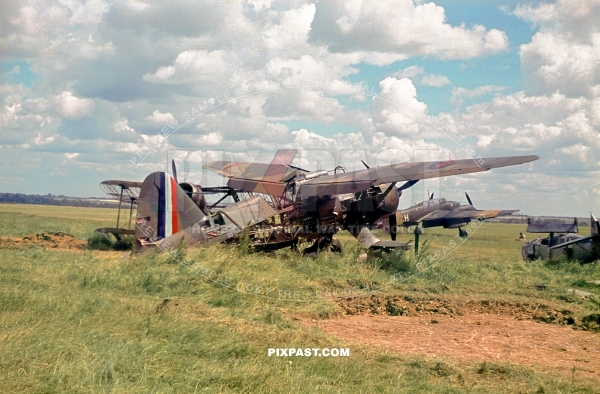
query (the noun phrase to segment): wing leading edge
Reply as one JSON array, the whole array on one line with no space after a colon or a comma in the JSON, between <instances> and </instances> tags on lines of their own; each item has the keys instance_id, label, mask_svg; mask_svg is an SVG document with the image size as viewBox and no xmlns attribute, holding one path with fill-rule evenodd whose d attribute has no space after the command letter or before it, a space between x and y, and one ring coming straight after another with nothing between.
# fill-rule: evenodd
<instances>
[{"instance_id":1,"label":"wing leading edge","mask_svg":"<svg viewBox=\"0 0 600 394\"><path fill-rule=\"evenodd\" d=\"M491 169L527 163L539 159L537 155L521 156L475 159L406 163L396 164L339 174L322 176L308 181L300 186L298 193L298 197L306 197L324 195L330 195L359 192L380 184L405 181L410 181L486 171Z\"/></svg>"},{"instance_id":2,"label":"wing leading edge","mask_svg":"<svg viewBox=\"0 0 600 394\"><path fill-rule=\"evenodd\" d=\"M486 171L491 169L516 165L538 160L538 155L520 156L456 160L407 163L395 164L338 174L324 175L302 182L298 189L298 197L306 197L360 192L381 184L406 181L411 181ZM271 164L239 162L216 161L208 163L203 167L230 179L227 185L249 191L264 192L277 195L284 189L287 182L300 174L309 172L289 165L289 161L274 160Z\"/></svg>"}]
</instances>

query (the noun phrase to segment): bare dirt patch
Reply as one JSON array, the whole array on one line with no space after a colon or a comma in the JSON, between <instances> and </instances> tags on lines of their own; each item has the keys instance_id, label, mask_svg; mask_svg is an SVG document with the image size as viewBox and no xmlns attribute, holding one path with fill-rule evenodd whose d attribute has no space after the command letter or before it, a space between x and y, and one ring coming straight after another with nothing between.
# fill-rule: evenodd
<instances>
[{"instance_id":1,"label":"bare dirt patch","mask_svg":"<svg viewBox=\"0 0 600 394\"><path fill-rule=\"evenodd\" d=\"M67 233L59 232L44 231L44 232L29 235L25 237L0 237L0 247L14 249L29 245L34 245L46 248L65 249L78 249L76 250L86 249L86 242L79 239Z\"/></svg>"},{"instance_id":2,"label":"bare dirt patch","mask_svg":"<svg viewBox=\"0 0 600 394\"><path fill-rule=\"evenodd\" d=\"M600 336L594 333L575 330L568 326L551 325L529 320L518 320L510 316L473 314L464 316L414 316L357 315L336 319L304 322L305 325L317 325L321 330L347 340L356 341L402 353L419 355L436 358L449 358L470 361L484 361L498 363L510 363L542 367L571 377L574 372L596 380L600 377Z\"/></svg>"}]
</instances>

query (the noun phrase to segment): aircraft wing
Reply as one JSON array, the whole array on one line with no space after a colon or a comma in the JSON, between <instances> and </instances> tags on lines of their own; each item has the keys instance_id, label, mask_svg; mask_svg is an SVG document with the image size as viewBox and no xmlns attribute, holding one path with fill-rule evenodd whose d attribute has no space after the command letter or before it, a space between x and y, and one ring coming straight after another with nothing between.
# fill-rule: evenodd
<instances>
[{"instance_id":1,"label":"aircraft wing","mask_svg":"<svg viewBox=\"0 0 600 394\"><path fill-rule=\"evenodd\" d=\"M569 241L556 245L553 246L549 248L551 250L574 244L580 243L595 238L593 237L598 237L598 235L591 235L587 236L576 239Z\"/></svg>"},{"instance_id":2,"label":"aircraft wing","mask_svg":"<svg viewBox=\"0 0 600 394\"><path fill-rule=\"evenodd\" d=\"M600 238L600 224L598 220L593 214L589 214L591 215L590 222L591 230L590 228L591 235L583 237L562 243L562 244L552 246L550 249L554 249L562 247L573 244L584 242L591 239L596 239L596 244Z\"/></svg>"},{"instance_id":3,"label":"aircraft wing","mask_svg":"<svg viewBox=\"0 0 600 394\"><path fill-rule=\"evenodd\" d=\"M297 152L294 150L279 150L270 164L230 161L214 161L202 166L230 180L226 183L229 187L251 192L261 193L270 195L281 196L285 189L288 180L301 173L307 173L307 171L290 165Z\"/></svg>"},{"instance_id":4,"label":"aircraft wing","mask_svg":"<svg viewBox=\"0 0 600 394\"><path fill-rule=\"evenodd\" d=\"M143 183L141 182L118 180L107 180L100 183L100 188L107 194L116 199L124 202L128 202L132 201L135 203L139 197L141 187Z\"/></svg>"},{"instance_id":5,"label":"aircraft wing","mask_svg":"<svg viewBox=\"0 0 600 394\"><path fill-rule=\"evenodd\" d=\"M470 218L477 219L475 218L484 219L493 218L501 216L508 216L520 210L473 210L471 211L466 211L450 212L447 218Z\"/></svg>"},{"instance_id":6,"label":"aircraft wing","mask_svg":"<svg viewBox=\"0 0 600 394\"><path fill-rule=\"evenodd\" d=\"M528 156L520 156L474 159L405 163L395 164L338 174L329 175L318 177L301 184L298 191L298 197L304 197L361 192L375 186L386 183L408 181L487 171L493 168L503 167L526 163L539 159L539 156L532 155Z\"/></svg>"},{"instance_id":7,"label":"aircraft wing","mask_svg":"<svg viewBox=\"0 0 600 394\"><path fill-rule=\"evenodd\" d=\"M435 220L442 219L448 217L449 217L450 211L444 210L437 210L432 212L421 218L420 222L431 220Z\"/></svg>"},{"instance_id":8,"label":"aircraft wing","mask_svg":"<svg viewBox=\"0 0 600 394\"><path fill-rule=\"evenodd\" d=\"M428 222L433 222L445 219L447 220L460 219L483 219L492 218L500 216L506 216L519 211L517 210L479 210L457 211L438 210L429 213L424 217L419 220L421 222L425 224Z\"/></svg>"}]
</instances>

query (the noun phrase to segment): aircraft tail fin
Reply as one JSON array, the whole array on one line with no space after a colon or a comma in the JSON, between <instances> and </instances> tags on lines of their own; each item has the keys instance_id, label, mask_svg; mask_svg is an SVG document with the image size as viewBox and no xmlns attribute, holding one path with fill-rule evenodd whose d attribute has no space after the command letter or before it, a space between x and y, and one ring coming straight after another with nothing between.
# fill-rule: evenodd
<instances>
[{"instance_id":1,"label":"aircraft tail fin","mask_svg":"<svg viewBox=\"0 0 600 394\"><path fill-rule=\"evenodd\" d=\"M591 235L600 235L600 224L598 220L591 212L590 227L591 225Z\"/></svg>"},{"instance_id":2,"label":"aircraft tail fin","mask_svg":"<svg viewBox=\"0 0 600 394\"><path fill-rule=\"evenodd\" d=\"M145 245L155 243L201 221L206 216L179 185L173 177L164 172L156 172L147 176L142 185L138 202L138 210L136 218L136 227L135 232L136 246L138 250L143 249Z\"/></svg>"},{"instance_id":3,"label":"aircraft tail fin","mask_svg":"<svg viewBox=\"0 0 600 394\"><path fill-rule=\"evenodd\" d=\"M175 180L176 183L177 181L177 171L175 161L176 160L172 159L172 164L171 162L172 170L172 176Z\"/></svg>"}]
</instances>

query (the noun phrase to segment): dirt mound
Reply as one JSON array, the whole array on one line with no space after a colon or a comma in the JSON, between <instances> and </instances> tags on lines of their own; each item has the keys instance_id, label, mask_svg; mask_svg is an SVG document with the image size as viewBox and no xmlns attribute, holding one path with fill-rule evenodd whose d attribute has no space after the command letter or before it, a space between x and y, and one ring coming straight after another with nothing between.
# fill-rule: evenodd
<instances>
[{"instance_id":1,"label":"dirt mound","mask_svg":"<svg viewBox=\"0 0 600 394\"><path fill-rule=\"evenodd\" d=\"M67 249L86 249L86 242L78 239L72 235L66 233L60 232L45 231L40 233L32 234L22 238L16 237L1 237L0 242L0 247L7 248L17 248L28 245L34 245L46 248Z\"/></svg>"},{"instance_id":2,"label":"dirt mound","mask_svg":"<svg viewBox=\"0 0 600 394\"><path fill-rule=\"evenodd\" d=\"M548 323L573 325L579 323L572 311L563 309L559 310L544 304L536 303L513 303L495 300L451 300L434 298L428 299L419 299L408 296L397 296L373 295L369 297L355 298L348 298L337 302L347 315L370 315L411 316L429 315L434 316L460 316L478 314L483 314L511 316L519 320L532 319Z\"/></svg>"},{"instance_id":3,"label":"dirt mound","mask_svg":"<svg viewBox=\"0 0 600 394\"><path fill-rule=\"evenodd\" d=\"M582 318L581 321L581 326L585 329L592 331L596 331L600 332L600 313L593 313Z\"/></svg>"}]
</instances>

